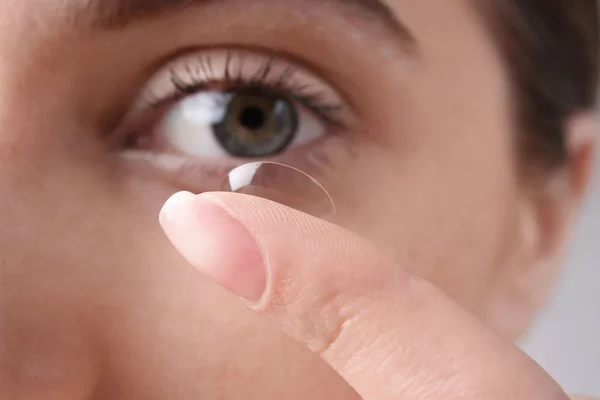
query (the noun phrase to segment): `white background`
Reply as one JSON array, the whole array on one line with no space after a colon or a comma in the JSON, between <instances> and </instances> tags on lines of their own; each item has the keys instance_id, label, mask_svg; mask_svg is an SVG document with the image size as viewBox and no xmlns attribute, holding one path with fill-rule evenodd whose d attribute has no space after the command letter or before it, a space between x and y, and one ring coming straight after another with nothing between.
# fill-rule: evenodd
<instances>
[{"instance_id":1,"label":"white background","mask_svg":"<svg viewBox=\"0 0 600 400\"><path fill-rule=\"evenodd\" d=\"M596 170L591 195L583 212L563 270L563 274L556 289L554 298L547 310L544 311L523 343L523 348L555 377L570 394L580 394L593 395L600 398L600 152L596 164Z\"/></svg>"}]
</instances>

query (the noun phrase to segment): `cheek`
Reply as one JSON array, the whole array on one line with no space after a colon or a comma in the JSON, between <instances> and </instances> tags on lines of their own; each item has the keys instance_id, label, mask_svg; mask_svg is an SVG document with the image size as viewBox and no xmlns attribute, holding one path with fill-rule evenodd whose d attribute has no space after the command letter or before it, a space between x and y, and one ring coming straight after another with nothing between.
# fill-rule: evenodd
<instances>
[{"instance_id":1,"label":"cheek","mask_svg":"<svg viewBox=\"0 0 600 400\"><path fill-rule=\"evenodd\" d=\"M516 206L516 182L512 174L509 158L492 143L480 142L476 153L471 143L460 143L463 139L468 142L470 138L458 135L450 141L432 139L433 132L429 139L409 149L376 147L363 144L358 157L339 172L338 183L332 194L336 200L341 224L365 236L395 257L404 268L435 283L467 308L473 307L484 297L494 271L506 253L506 241L513 230ZM419 135L428 136L427 130L419 130Z\"/></svg>"}]
</instances>

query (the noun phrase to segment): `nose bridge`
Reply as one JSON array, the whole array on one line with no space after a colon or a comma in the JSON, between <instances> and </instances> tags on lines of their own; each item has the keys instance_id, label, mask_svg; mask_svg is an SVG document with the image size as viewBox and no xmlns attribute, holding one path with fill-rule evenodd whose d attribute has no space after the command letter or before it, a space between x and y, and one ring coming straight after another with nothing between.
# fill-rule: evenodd
<instances>
[{"instance_id":1,"label":"nose bridge","mask_svg":"<svg viewBox=\"0 0 600 400\"><path fill-rule=\"evenodd\" d=\"M44 140L39 140L44 136L52 134L47 131L43 132L34 113L27 117L16 101L10 102L3 100L0 104L0 219L16 218L21 214L17 211L26 206L24 199L36 196L36 192L41 195L45 181L51 172L45 162L51 156L52 151ZM11 95L3 92L0 96L5 99Z\"/></svg>"},{"instance_id":2,"label":"nose bridge","mask_svg":"<svg viewBox=\"0 0 600 400\"><path fill-rule=\"evenodd\" d=\"M42 85L38 86L39 96L34 91L18 90L22 72L15 71L15 80L0 83L0 398L89 398L97 378L93 340L81 318L82 290L76 291L73 275L84 276L84 272L74 268L84 262L90 254L84 251L74 255L68 246L80 232L77 224L84 223L78 200L73 204L66 199L79 199L84 191L81 184L89 168L74 165L66 150L68 146L60 144L66 137L64 126L69 117L58 111Z\"/></svg>"},{"instance_id":3,"label":"nose bridge","mask_svg":"<svg viewBox=\"0 0 600 400\"><path fill-rule=\"evenodd\" d=\"M70 79L68 69L48 58L46 62L36 56L8 60L0 63L0 202L21 191L22 195L34 195L46 189L51 179L72 158L82 158L86 157L78 146L79 139L83 138L82 127L78 125L72 91L76 84L75 79ZM0 56L3 51L0 38Z\"/></svg>"}]
</instances>

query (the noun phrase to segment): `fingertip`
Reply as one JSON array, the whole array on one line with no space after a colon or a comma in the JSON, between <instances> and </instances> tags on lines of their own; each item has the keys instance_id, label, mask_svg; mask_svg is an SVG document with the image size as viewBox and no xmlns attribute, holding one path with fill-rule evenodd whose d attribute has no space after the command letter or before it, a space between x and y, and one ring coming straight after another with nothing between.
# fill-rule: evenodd
<instances>
[{"instance_id":1,"label":"fingertip","mask_svg":"<svg viewBox=\"0 0 600 400\"><path fill-rule=\"evenodd\" d=\"M253 235L239 222L214 195L194 195L188 192L180 192L171 197L164 205L159 217L163 230L176 249L192 266L219 285L250 302L258 301L262 297L266 284L266 273L261 250Z\"/></svg>"},{"instance_id":2,"label":"fingertip","mask_svg":"<svg viewBox=\"0 0 600 400\"><path fill-rule=\"evenodd\" d=\"M178 213L186 210L190 205L193 200L197 196L192 193L187 191L182 191L176 193L169 198L164 204L159 214L159 221L164 230L166 225L175 218L176 218Z\"/></svg>"}]
</instances>

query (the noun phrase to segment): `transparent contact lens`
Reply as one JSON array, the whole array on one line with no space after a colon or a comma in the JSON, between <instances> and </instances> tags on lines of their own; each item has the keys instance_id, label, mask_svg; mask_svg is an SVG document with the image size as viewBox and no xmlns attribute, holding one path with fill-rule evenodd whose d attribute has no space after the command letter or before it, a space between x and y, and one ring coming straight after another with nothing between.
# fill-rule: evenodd
<instances>
[{"instance_id":1,"label":"transparent contact lens","mask_svg":"<svg viewBox=\"0 0 600 400\"><path fill-rule=\"evenodd\" d=\"M233 169L228 175L221 190L256 196L271 200L311 215L325 219L331 219L335 214L335 206L332 199L327 191L318 181L299 169L283 164L272 162L252 162Z\"/></svg>"}]
</instances>

